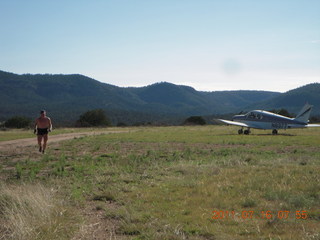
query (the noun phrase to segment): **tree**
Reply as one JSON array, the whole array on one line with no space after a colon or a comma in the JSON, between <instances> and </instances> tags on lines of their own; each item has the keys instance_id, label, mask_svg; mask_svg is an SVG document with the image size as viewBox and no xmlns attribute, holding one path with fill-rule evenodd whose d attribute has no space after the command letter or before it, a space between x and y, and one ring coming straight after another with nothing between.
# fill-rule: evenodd
<instances>
[{"instance_id":1,"label":"tree","mask_svg":"<svg viewBox=\"0 0 320 240\"><path fill-rule=\"evenodd\" d=\"M310 123L319 123L320 121L320 115L316 116L312 116L310 119Z\"/></svg>"},{"instance_id":2,"label":"tree","mask_svg":"<svg viewBox=\"0 0 320 240\"><path fill-rule=\"evenodd\" d=\"M26 128L30 126L31 124L31 120L28 118L21 116L15 116L9 119L5 122L5 127L10 128Z\"/></svg>"},{"instance_id":3,"label":"tree","mask_svg":"<svg viewBox=\"0 0 320 240\"><path fill-rule=\"evenodd\" d=\"M110 126L111 124L110 120L107 117L105 113L102 109L97 109L89 111L88 111L80 116L78 122L77 120L76 126L83 127L95 127Z\"/></svg>"},{"instance_id":4,"label":"tree","mask_svg":"<svg viewBox=\"0 0 320 240\"><path fill-rule=\"evenodd\" d=\"M205 125L206 123L206 122L203 117L199 116L192 116L188 118L184 121L184 125Z\"/></svg>"},{"instance_id":5,"label":"tree","mask_svg":"<svg viewBox=\"0 0 320 240\"><path fill-rule=\"evenodd\" d=\"M293 117L292 114L289 113L286 109L282 108L283 109L274 109L269 111L280 115L281 115L289 117Z\"/></svg>"}]
</instances>

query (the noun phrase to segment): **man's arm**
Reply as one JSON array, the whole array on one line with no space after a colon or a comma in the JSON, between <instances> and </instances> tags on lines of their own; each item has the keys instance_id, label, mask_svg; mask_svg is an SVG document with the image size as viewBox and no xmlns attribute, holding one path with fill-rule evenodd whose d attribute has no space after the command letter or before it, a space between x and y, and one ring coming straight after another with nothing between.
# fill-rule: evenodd
<instances>
[{"instance_id":1,"label":"man's arm","mask_svg":"<svg viewBox=\"0 0 320 240\"><path fill-rule=\"evenodd\" d=\"M37 130L37 125L38 119L35 120L34 129L34 134L36 134Z\"/></svg>"},{"instance_id":2,"label":"man's arm","mask_svg":"<svg viewBox=\"0 0 320 240\"><path fill-rule=\"evenodd\" d=\"M52 123L50 118L48 118L49 124L49 130L51 133L52 129Z\"/></svg>"}]
</instances>

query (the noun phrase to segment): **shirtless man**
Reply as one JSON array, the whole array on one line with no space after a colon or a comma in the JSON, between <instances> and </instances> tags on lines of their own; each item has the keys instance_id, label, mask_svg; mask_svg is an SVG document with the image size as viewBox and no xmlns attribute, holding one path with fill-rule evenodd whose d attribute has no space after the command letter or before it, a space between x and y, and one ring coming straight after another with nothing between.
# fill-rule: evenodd
<instances>
[{"instance_id":1,"label":"shirtless man","mask_svg":"<svg viewBox=\"0 0 320 240\"><path fill-rule=\"evenodd\" d=\"M39 152L40 152L44 153L46 148L48 137L48 132L51 132L52 130L52 125L51 120L50 118L46 116L46 112L45 110L41 110L40 115L40 117L35 120L34 133L37 133L37 137L39 148ZM43 146L42 143L42 138L43 140Z\"/></svg>"}]
</instances>

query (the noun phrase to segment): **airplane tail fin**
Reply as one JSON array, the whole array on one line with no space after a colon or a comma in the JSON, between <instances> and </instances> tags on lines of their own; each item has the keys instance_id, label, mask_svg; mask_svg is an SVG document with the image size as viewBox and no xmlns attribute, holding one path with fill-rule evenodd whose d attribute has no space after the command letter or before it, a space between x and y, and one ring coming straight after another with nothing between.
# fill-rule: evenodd
<instances>
[{"instance_id":1,"label":"airplane tail fin","mask_svg":"<svg viewBox=\"0 0 320 240\"><path fill-rule=\"evenodd\" d=\"M313 106L307 103L304 106L294 119L294 120L305 123L306 124L308 123L311 111Z\"/></svg>"}]
</instances>

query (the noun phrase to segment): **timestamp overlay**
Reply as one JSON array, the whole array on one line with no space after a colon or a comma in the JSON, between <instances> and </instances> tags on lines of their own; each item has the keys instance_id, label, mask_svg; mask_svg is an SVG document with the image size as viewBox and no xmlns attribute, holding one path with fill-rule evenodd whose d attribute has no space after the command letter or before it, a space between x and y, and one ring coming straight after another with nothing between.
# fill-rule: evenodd
<instances>
[{"instance_id":1,"label":"timestamp overlay","mask_svg":"<svg viewBox=\"0 0 320 240\"><path fill-rule=\"evenodd\" d=\"M308 219L308 211L304 210L288 211L290 210L259 210L261 211L253 210L245 210L239 211L233 210L227 211L229 210L213 210L212 213L211 217L213 220L234 219L241 219L245 220L256 219L267 219L265 220L277 219L281 220L282 219L291 219L304 220Z\"/></svg>"}]
</instances>

